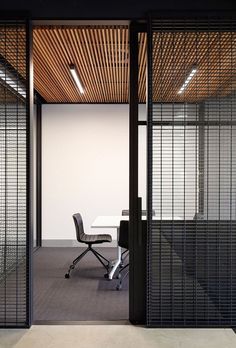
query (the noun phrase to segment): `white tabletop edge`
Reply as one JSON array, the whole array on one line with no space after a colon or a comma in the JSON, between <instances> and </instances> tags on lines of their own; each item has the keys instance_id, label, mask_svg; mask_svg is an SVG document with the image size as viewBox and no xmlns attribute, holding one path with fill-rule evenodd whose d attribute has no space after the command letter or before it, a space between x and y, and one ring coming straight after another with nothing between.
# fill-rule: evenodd
<instances>
[{"instance_id":1,"label":"white tabletop edge","mask_svg":"<svg viewBox=\"0 0 236 348\"><path fill-rule=\"evenodd\" d=\"M97 216L91 226L93 228L119 228L121 219L122 220L129 220L129 216L125 216L119 215L120 216L115 216L109 215L111 216ZM172 217L170 216L163 216L162 219L171 220L172 220ZM179 217L175 217L175 220L181 220L181 218ZM147 216L143 216L142 219L145 220ZM154 216L154 220L158 220L157 216L156 219Z\"/></svg>"},{"instance_id":2,"label":"white tabletop edge","mask_svg":"<svg viewBox=\"0 0 236 348\"><path fill-rule=\"evenodd\" d=\"M94 221L91 226L93 228L118 228L120 225L120 221L123 220L129 220L129 216L123 216L119 215L121 216L98 216Z\"/></svg>"}]
</instances>

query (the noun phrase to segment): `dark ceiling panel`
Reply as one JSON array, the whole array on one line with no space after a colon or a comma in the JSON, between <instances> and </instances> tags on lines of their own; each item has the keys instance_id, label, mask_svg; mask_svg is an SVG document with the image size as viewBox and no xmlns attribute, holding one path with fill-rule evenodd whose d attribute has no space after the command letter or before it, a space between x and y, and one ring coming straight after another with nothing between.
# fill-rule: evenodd
<instances>
[{"instance_id":1,"label":"dark ceiling panel","mask_svg":"<svg viewBox=\"0 0 236 348\"><path fill-rule=\"evenodd\" d=\"M236 2L233 0L200 0L196 1L182 0L167 0L163 1L153 0L140 1L130 0L129 1L123 0L116 1L104 0L91 0L83 1L73 0L67 3L62 0L40 0L36 1L28 0L10 0L6 1L2 1L0 5L0 10L15 10L30 11L33 18L58 19L123 19L131 19L144 18L149 11L156 11L165 10L169 11L182 10L229 10L236 9Z\"/></svg>"}]
</instances>

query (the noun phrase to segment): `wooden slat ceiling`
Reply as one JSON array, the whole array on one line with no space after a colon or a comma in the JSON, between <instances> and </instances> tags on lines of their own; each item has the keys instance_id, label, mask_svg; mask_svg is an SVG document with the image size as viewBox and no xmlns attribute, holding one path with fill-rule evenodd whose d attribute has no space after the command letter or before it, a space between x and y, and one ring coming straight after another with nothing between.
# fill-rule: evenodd
<instances>
[{"instance_id":1,"label":"wooden slat ceiling","mask_svg":"<svg viewBox=\"0 0 236 348\"><path fill-rule=\"evenodd\" d=\"M20 73L20 74L24 79L26 76L26 62L25 58L26 50L26 33L25 28L18 25L14 26L6 26L2 25L4 26L0 26L0 60L1 56Z\"/></svg>"},{"instance_id":2,"label":"wooden slat ceiling","mask_svg":"<svg viewBox=\"0 0 236 348\"><path fill-rule=\"evenodd\" d=\"M34 73L35 87L38 91L48 102L115 103L128 103L129 69L129 42L127 26L115 26L113 27L39 27L34 29ZM235 84L236 38L235 33L175 32L167 32L163 33L155 33L153 39L153 100L163 102L183 101L196 102L217 95L226 95L230 93ZM139 37L140 46L139 55L139 102L145 102L146 96L146 36L143 32ZM78 91L70 74L69 67L71 63L75 64L86 92L82 96ZM182 94L177 94L195 64L197 68L197 73Z\"/></svg>"},{"instance_id":3,"label":"wooden slat ceiling","mask_svg":"<svg viewBox=\"0 0 236 348\"><path fill-rule=\"evenodd\" d=\"M110 103L128 103L129 69L129 42L127 26L100 27L56 27L36 27L33 32L34 38L34 81L36 90L49 102ZM222 32L223 33L166 32L164 33L155 33L153 39L153 100L158 102L173 102L184 101L197 102L216 95L221 96L230 94L236 87L236 33ZM0 27L0 53L25 79L25 30L13 26L8 28ZM140 34L139 39L140 44L139 59L139 102L145 102L146 90L146 34ZM85 89L85 93L81 96L70 74L69 67L71 63L75 64ZM194 65L197 65L197 73L182 94L177 94Z\"/></svg>"},{"instance_id":4,"label":"wooden slat ceiling","mask_svg":"<svg viewBox=\"0 0 236 348\"><path fill-rule=\"evenodd\" d=\"M155 101L166 102L188 101L193 102L204 100L207 98L217 96L225 96L231 93L235 90L236 74L236 33L226 32L216 33L218 32L197 32L199 33L189 32L185 33L181 32L169 32L165 33L155 33L153 39L153 97ZM189 83L182 94L178 94L178 92L195 65L197 68L197 72Z\"/></svg>"},{"instance_id":5,"label":"wooden slat ceiling","mask_svg":"<svg viewBox=\"0 0 236 348\"><path fill-rule=\"evenodd\" d=\"M36 90L49 102L106 103L128 103L129 69L129 42L127 26L100 27L56 27L36 27L33 32L34 44L34 82ZM223 32L219 33L198 33L167 32L153 34L153 100L157 102L179 102L183 101L196 102L216 95L221 96L230 94L236 87L236 33ZM24 61L25 48L24 43L24 34L22 30L22 41L20 45L18 40L21 36L20 30L0 28L0 36L5 36L10 44L6 46L2 44L5 40L0 40L0 52L7 60L21 75L25 78L25 67L18 63ZM139 39L140 44L139 59L139 102L145 102L146 88L146 34L140 34ZM71 63L75 64L84 87L86 93L80 94L70 74L69 67ZM177 94L194 65L197 65L197 72L183 93ZM19 44L18 56L14 55L12 48Z\"/></svg>"},{"instance_id":6,"label":"wooden slat ceiling","mask_svg":"<svg viewBox=\"0 0 236 348\"><path fill-rule=\"evenodd\" d=\"M0 25L0 68L1 72L8 71L10 75L10 78L14 81L16 86L21 81L22 84L26 77L26 32L24 27L22 24L22 28L19 24L13 25L5 25ZM16 103L20 103L25 99L19 98L18 94L14 90L10 88L4 88L4 83L0 83L0 103L7 103L12 104ZM7 76L7 81L9 78Z\"/></svg>"},{"instance_id":7,"label":"wooden slat ceiling","mask_svg":"<svg viewBox=\"0 0 236 348\"><path fill-rule=\"evenodd\" d=\"M70 102L93 103L124 103L128 102L129 71L129 35L127 26L114 26L112 27L45 27L35 28L33 33L34 43L34 80L36 90L49 102ZM145 101L145 58L146 35L140 35L140 93L139 91L140 101ZM75 64L80 78L85 90L84 94L79 93L71 76L69 69L69 64Z\"/></svg>"}]
</instances>

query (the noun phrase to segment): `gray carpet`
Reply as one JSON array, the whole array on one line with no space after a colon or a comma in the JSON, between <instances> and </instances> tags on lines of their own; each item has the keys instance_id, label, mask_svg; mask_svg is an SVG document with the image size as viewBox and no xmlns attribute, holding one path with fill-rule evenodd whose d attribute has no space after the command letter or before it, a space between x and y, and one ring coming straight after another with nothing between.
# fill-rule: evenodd
<instances>
[{"instance_id":1,"label":"gray carpet","mask_svg":"<svg viewBox=\"0 0 236 348\"><path fill-rule=\"evenodd\" d=\"M89 253L81 260L74 271L72 271L70 279L65 279L64 276L72 260L85 249L81 248L40 248L34 254L34 320L73 321L96 321L123 320L128 318L128 280L125 281L122 291L116 291L117 279L109 281L104 278L105 269L102 267L93 254ZM114 259L116 255L116 248L98 248L99 252L109 259Z\"/></svg>"}]
</instances>

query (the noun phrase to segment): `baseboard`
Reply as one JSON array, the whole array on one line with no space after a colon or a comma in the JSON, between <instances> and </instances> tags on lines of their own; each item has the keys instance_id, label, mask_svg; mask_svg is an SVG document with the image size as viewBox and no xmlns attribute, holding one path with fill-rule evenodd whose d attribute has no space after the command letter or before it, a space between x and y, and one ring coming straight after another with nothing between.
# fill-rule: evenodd
<instances>
[{"instance_id":1,"label":"baseboard","mask_svg":"<svg viewBox=\"0 0 236 348\"><path fill-rule=\"evenodd\" d=\"M130 325L130 323L128 319L124 319L126 320L115 320L105 321L107 320L101 321L63 321L41 320L37 320L33 321L33 325Z\"/></svg>"},{"instance_id":2,"label":"baseboard","mask_svg":"<svg viewBox=\"0 0 236 348\"><path fill-rule=\"evenodd\" d=\"M85 245L81 243L77 243L79 242L77 240L65 239L43 239L42 242L42 247L84 247ZM117 246L117 242L118 241L114 240L110 243L104 243L96 245L96 247L115 247Z\"/></svg>"}]
</instances>

